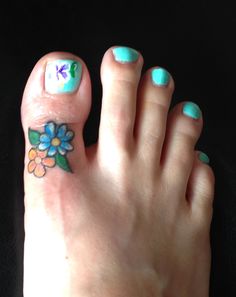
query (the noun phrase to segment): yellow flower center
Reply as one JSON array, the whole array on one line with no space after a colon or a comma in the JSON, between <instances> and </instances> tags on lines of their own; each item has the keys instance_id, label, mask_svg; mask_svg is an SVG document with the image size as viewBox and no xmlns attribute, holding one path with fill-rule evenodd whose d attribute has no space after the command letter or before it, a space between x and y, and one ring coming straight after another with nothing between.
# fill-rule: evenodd
<instances>
[{"instance_id":1,"label":"yellow flower center","mask_svg":"<svg viewBox=\"0 0 236 297\"><path fill-rule=\"evenodd\" d=\"M35 160L34 160L36 164L41 164L42 159L40 157L36 157Z\"/></svg>"},{"instance_id":2,"label":"yellow flower center","mask_svg":"<svg viewBox=\"0 0 236 297\"><path fill-rule=\"evenodd\" d=\"M55 137L57 138L53 138L51 142L52 145L55 146L59 146L61 142L59 138Z\"/></svg>"}]
</instances>

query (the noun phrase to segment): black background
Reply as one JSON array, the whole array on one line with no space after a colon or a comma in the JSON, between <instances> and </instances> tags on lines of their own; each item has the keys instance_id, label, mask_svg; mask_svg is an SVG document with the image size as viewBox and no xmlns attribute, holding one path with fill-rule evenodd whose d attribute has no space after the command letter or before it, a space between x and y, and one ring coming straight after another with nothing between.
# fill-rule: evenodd
<instances>
[{"instance_id":1,"label":"black background","mask_svg":"<svg viewBox=\"0 0 236 297\"><path fill-rule=\"evenodd\" d=\"M102 92L99 73L101 60L105 51L112 45L128 45L142 52L145 60L144 71L153 66L157 65L167 68L175 79L176 87L173 102L175 104L183 100L192 100L200 105L204 116L204 129L197 147L209 154L216 177L216 189L211 236L212 248L211 297L236 297L236 201L235 124L236 112L235 105L236 27L236 17L232 2L196 1L117 1L107 4L100 2L91 2L85 7L85 1L60 1L53 2L33 1L29 4L23 1L11 2L1 2L0 19L0 177L0 297L22 297L23 269L24 214L23 197L23 166L24 140L20 119L20 107L23 90L28 77L37 60L47 53L56 50L73 52L81 57L86 63L90 71L93 87L93 105L84 133L86 144L94 143L97 139Z\"/></svg>"}]
</instances>

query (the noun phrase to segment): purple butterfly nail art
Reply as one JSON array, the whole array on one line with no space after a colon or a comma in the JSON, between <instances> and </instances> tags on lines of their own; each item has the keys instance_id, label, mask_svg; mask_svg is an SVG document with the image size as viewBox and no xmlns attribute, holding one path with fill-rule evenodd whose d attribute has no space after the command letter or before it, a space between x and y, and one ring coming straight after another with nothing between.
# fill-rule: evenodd
<instances>
[{"instance_id":1,"label":"purple butterfly nail art","mask_svg":"<svg viewBox=\"0 0 236 297\"><path fill-rule=\"evenodd\" d=\"M59 74L65 79L66 79L68 75L66 71L64 70L67 70L69 68L68 64L65 64L60 67L57 65L56 66L56 74L58 81L59 79Z\"/></svg>"}]
</instances>

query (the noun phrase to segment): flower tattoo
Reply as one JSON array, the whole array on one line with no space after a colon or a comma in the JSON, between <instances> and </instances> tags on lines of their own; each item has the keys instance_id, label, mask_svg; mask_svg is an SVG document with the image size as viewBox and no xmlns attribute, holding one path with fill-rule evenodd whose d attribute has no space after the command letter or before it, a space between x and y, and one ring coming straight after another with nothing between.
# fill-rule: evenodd
<instances>
[{"instance_id":1,"label":"flower tattoo","mask_svg":"<svg viewBox=\"0 0 236 297\"><path fill-rule=\"evenodd\" d=\"M58 125L52 121L47 123L44 127L44 132L40 132L29 128L28 134L30 143L34 147L30 149L28 155L29 159L28 170L29 173L33 173L37 177L43 177L46 173L47 168L52 168L58 166L62 169L68 172L72 172L68 161L66 156L68 152L72 151L74 146L70 143L74 137L74 132L68 129L66 124L62 124Z\"/></svg>"},{"instance_id":2,"label":"flower tattoo","mask_svg":"<svg viewBox=\"0 0 236 297\"><path fill-rule=\"evenodd\" d=\"M46 167L54 167L55 165L55 158L46 157L47 155L47 151L40 151L34 148L31 148L28 155L30 161L28 165L28 169L29 173L35 173L33 174L37 177L41 177L45 175L46 171Z\"/></svg>"}]
</instances>

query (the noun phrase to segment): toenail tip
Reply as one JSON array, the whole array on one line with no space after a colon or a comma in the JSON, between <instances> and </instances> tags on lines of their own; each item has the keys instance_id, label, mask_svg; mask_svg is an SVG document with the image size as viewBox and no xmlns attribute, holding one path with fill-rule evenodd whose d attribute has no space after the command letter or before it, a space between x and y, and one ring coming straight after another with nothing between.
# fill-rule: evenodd
<instances>
[{"instance_id":1,"label":"toenail tip","mask_svg":"<svg viewBox=\"0 0 236 297\"><path fill-rule=\"evenodd\" d=\"M78 61L73 60L69 59L59 59L57 60L51 61L47 63L45 74L45 89L48 93L53 94L73 93L77 90L81 80L82 70L82 64Z\"/></svg>"},{"instance_id":2,"label":"toenail tip","mask_svg":"<svg viewBox=\"0 0 236 297\"><path fill-rule=\"evenodd\" d=\"M196 119L196 120L201 118L201 111L198 105L192 102L186 102L183 107L183 114L191 118Z\"/></svg>"},{"instance_id":3,"label":"toenail tip","mask_svg":"<svg viewBox=\"0 0 236 297\"><path fill-rule=\"evenodd\" d=\"M156 68L152 70L151 75L153 84L159 86L167 86L170 80L170 74L165 69L161 68Z\"/></svg>"},{"instance_id":4,"label":"toenail tip","mask_svg":"<svg viewBox=\"0 0 236 297\"><path fill-rule=\"evenodd\" d=\"M117 47L113 49L113 51L114 57L117 62L126 63L136 62L138 60L139 54L135 49L127 47L121 46L123 47Z\"/></svg>"},{"instance_id":5,"label":"toenail tip","mask_svg":"<svg viewBox=\"0 0 236 297\"><path fill-rule=\"evenodd\" d=\"M210 159L209 158L205 153L201 152L199 154L199 160L206 164L209 164L210 163Z\"/></svg>"}]
</instances>

